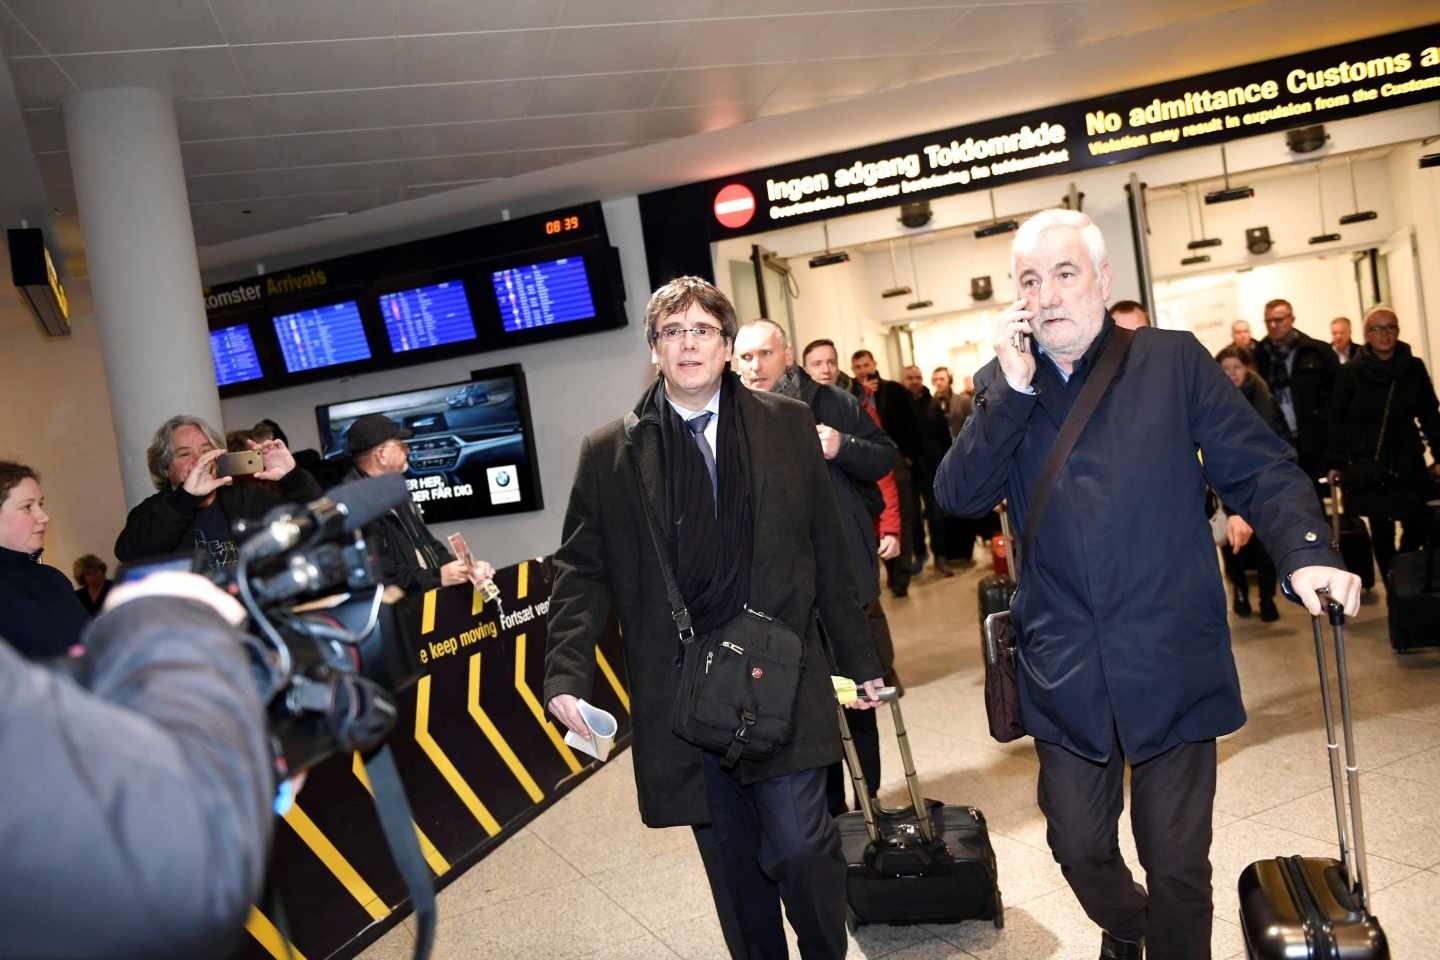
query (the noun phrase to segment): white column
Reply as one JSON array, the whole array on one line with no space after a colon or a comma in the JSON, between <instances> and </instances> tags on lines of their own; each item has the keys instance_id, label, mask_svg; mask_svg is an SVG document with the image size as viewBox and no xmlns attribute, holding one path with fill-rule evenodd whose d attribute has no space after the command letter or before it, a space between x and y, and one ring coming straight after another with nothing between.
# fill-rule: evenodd
<instances>
[{"instance_id":1,"label":"white column","mask_svg":"<svg viewBox=\"0 0 1440 960\"><path fill-rule=\"evenodd\" d=\"M168 94L141 88L119 88L78 93L67 99L64 110L71 166L105 366L126 497L131 506L155 491L146 465L146 450L155 429L167 418L182 413L197 415L223 430L210 351L201 283L173 104Z\"/></svg>"}]
</instances>

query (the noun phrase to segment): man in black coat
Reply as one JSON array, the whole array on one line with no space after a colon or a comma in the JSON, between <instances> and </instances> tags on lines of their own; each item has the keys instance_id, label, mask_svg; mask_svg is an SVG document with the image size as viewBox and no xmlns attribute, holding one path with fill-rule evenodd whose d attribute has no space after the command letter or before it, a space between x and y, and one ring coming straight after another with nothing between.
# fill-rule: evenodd
<instances>
[{"instance_id":1,"label":"man in black coat","mask_svg":"<svg viewBox=\"0 0 1440 960\"><path fill-rule=\"evenodd\" d=\"M824 635L840 671L866 687L860 706L871 707L881 679L846 555L846 541L809 409L777 394L748 392L728 369L736 328L734 309L719 289L699 278L682 277L656 290L646 309L646 335L660 375L630 414L591 433L583 443L554 569L544 692L549 710L576 734L589 737L577 700L592 693L596 642L614 608L622 629L632 700L634 766L641 817L649 827L692 825L732 956L779 959L787 956L781 901L806 958L844 957L845 865L825 794L825 768L842 757ZM804 666L794 710L794 736L766 760L741 759L734 769L673 733L671 719L680 678L676 655L682 650L647 519L649 504L697 636L718 628L751 608L779 621L803 638Z\"/></svg>"},{"instance_id":2,"label":"man in black coat","mask_svg":"<svg viewBox=\"0 0 1440 960\"><path fill-rule=\"evenodd\" d=\"M1433 478L1440 475L1440 409L1429 373L1421 359L1414 357L1408 344L1398 340L1399 322L1392 308L1377 305L1363 319L1365 345L1352 361L1343 366L1335 388L1330 436L1333 464L1346 472L1345 500L1348 509L1369 519L1375 557L1383 578L1387 575L1395 552L1396 522L1403 523L1401 551L1417 550L1426 540L1429 513L1425 502L1432 498ZM1435 460L1427 469L1424 456L1426 439ZM1366 475L1373 481L1367 486L1358 482Z\"/></svg>"},{"instance_id":3,"label":"man in black coat","mask_svg":"<svg viewBox=\"0 0 1440 960\"><path fill-rule=\"evenodd\" d=\"M127 562L203 549L209 567L221 569L236 563L235 520L257 520L273 507L284 502L306 502L320 497L323 491L307 471L299 469L284 442L274 438L252 446L262 455L264 469L253 478L278 482L279 500L261 485L242 478L216 476L215 461L227 452L224 440L214 428L198 417L177 415L159 427L147 451L148 469L158 492L133 507L113 549L117 559Z\"/></svg>"},{"instance_id":4,"label":"man in black coat","mask_svg":"<svg viewBox=\"0 0 1440 960\"><path fill-rule=\"evenodd\" d=\"M1264 314L1267 336L1254 345L1257 371L1266 382L1288 425L1300 466L1313 481L1325 473L1328 461L1328 429L1331 412L1333 388L1340 368L1339 361L1329 344L1310 337L1295 328L1293 308L1287 300L1277 298L1265 303Z\"/></svg>"},{"instance_id":5,"label":"man in black coat","mask_svg":"<svg viewBox=\"0 0 1440 960\"><path fill-rule=\"evenodd\" d=\"M881 378L872 352L862 348L852 353L851 366L862 404L872 407L878 412L882 428L895 443L901 455L896 463L894 475L901 509L901 550L898 557L886 561L888 586L895 597L907 596L916 552L923 549L923 541L918 545L914 543L914 525L920 514L920 504L913 474L924 453L920 429L909 393L900 383Z\"/></svg>"},{"instance_id":6,"label":"man in black coat","mask_svg":"<svg viewBox=\"0 0 1440 960\"><path fill-rule=\"evenodd\" d=\"M917 365L909 365L902 370L902 382L911 399L921 442L921 454L912 467L912 480L921 510L914 519L913 532L915 563L912 569L917 575L923 571L926 556L925 535L928 528L930 552L934 555L935 571L945 578L953 576L946 563L952 551L945 534L945 516L935 503L933 484L935 471L951 443L951 436L946 414L924 383L923 373Z\"/></svg>"},{"instance_id":7,"label":"man in black coat","mask_svg":"<svg viewBox=\"0 0 1440 960\"><path fill-rule=\"evenodd\" d=\"M1035 739L1040 768L1038 794L1053 854L1085 911L1103 930L1102 958L1140 957L1144 940L1152 960L1208 960L1213 909L1209 849L1216 777L1216 738L1242 726L1245 716L1226 623L1224 595L1203 505L1206 480L1258 530L1280 573L1313 614L1320 611L1316 588L1326 587L1351 616L1359 609L1360 580L1339 567L1313 488L1282 441L1257 415L1191 334L1146 328L1133 333L1127 357L1056 478L1053 496L1038 524L1011 611L1019 631L1019 679L1023 726ZM995 358L976 374L975 412L940 467L935 484L942 507L963 515L981 515L1007 497L1014 522L1024 531L1040 470L1099 356L1120 332L1104 308L1112 284L1103 236L1090 218L1078 211L1049 210L1027 221L1014 237L1012 259L1021 297L996 319ZM1131 819L1149 890L1139 889L1119 852L1117 825L1127 761L1131 768Z\"/></svg>"},{"instance_id":8,"label":"man in black coat","mask_svg":"<svg viewBox=\"0 0 1440 960\"><path fill-rule=\"evenodd\" d=\"M876 519L884 504L876 483L890 471L898 454L894 443L861 408L856 397L836 387L818 383L796 364L783 329L768 319L757 320L740 327L734 349L741 381L751 390L778 393L806 403L811 409L845 535L847 560L870 626L872 644L887 683L894 683L894 650L888 622L880 602L878 559L898 555L900 541L893 535L877 537ZM873 712L854 713L849 724L865 780L872 794L878 789L881 777L879 736ZM830 810L836 814L846 811L846 778L842 763L830 767L827 782Z\"/></svg>"},{"instance_id":9,"label":"man in black coat","mask_svg":"<svg viewBox=\"0 0 1440 960\"><path fill-rule=\"evenodd\" d=\"M480 561L472 566L463 558L458 558L430 532L418 505L408 499L374 521L372 538L378 562L381 582L398 586L407 591L423 592L440 587L493 579L494 569L488 562ZM408 466L408 441L414 434L381 413L359 416L346 431L346 450L353 459L353 467L344 479L348 481L388 474L404 474Z\"/></svg>"}]
</instances>

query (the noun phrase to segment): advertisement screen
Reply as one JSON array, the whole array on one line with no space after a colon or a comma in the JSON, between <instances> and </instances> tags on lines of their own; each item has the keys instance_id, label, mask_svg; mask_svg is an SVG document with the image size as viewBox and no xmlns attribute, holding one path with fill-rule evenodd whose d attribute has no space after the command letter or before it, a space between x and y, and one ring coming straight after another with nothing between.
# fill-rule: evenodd
<instances>
[{"instance_id":1,"label":"advertisement screen","mask_svg":"<svg viewBox=\"0 0 1440 960\"><path fill-rule=\"evenodd\" d=\"M316 414L324 457L331 459L346 456L346 434L358 416L380 413L414 434L408 441L407 485L428 524L540 509L543 505L523 373L517 364L478 372L474 380L319 406Z\"/></svg>"}]
</instances>

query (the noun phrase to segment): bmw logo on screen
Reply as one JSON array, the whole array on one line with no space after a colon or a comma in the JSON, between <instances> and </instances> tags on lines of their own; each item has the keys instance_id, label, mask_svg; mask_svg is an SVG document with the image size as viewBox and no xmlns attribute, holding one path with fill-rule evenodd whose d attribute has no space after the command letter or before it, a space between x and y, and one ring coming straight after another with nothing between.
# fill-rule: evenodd
<instances>
[{"instance_id":1,"label":"bmw logo on screen","mask_svg":"<svg viewBox=\"0 0 1440 960\"><path fill-rule=\"evenodd\" d=\"M487 468L487 478L491 504L518 503L522 499L514 464Z\"/></svg>"}]
</instances>

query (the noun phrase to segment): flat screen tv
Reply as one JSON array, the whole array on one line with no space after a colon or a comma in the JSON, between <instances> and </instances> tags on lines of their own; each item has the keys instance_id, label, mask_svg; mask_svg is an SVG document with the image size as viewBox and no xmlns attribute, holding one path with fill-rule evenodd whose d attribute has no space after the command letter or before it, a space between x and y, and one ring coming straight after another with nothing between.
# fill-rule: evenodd
<instances>
[{"instance_id":1,"label":"flat screen tv","mask_svg":"<svg viewBox=\"0 0 1440 960\"><path fill-rule=\"evenodd\" d=\"M210 331L212 359L218 387L260 379L264 374L248 322Z\"/></svg>"},{"instance_id":2,"label":"flat screen tv","mask_svg":"<svg viewBox=\"0 0 1440 960\"><path fill-rule=\"evenodd\" d=\"M379 412L415 434L408 442L409 464L405 477L412 496L429 524L539 510L543 502L524 374L519 364L475 371L472 380L317 406L316 413L323 454L328 460L345 456L348 427L361 415Z\"/></svg>"},{"instance_id":3,"label":"flat screen tv","mask_svg":"<svg viewBox=\"0 0 1440 960\"><path fill-rule=\"evenodd\" d=\"M399 353L476 339L476 332L463 281L454 280L381 295L379 299L381 311L392 352Z\"/></svg>"},{"instance_id":4,"label":"flat screen tv","mask_svg":"<svg viewBox=\"0 0 1440 960\"><path fill-rule=\"evenodd\" d=\"M492 281L505 334L538 328L593 319L597 314L584 256L576 255L493 271Z\"/></svg>"},{"instance_id":5,"label":"flat screen tv","mask_svg":"<svg viewBox=\"0 0 1440 960\"><path fill-rule=\"evenodd\" d=\"M273 324L287 371L294 373L370 359L371 354L357 302L352 300L275 316Z\"/></svg>"}]
</instances>

